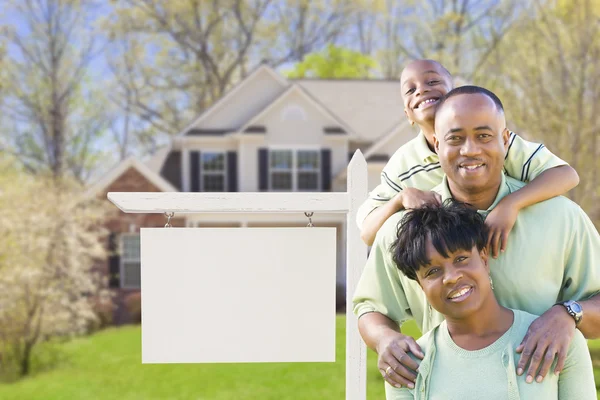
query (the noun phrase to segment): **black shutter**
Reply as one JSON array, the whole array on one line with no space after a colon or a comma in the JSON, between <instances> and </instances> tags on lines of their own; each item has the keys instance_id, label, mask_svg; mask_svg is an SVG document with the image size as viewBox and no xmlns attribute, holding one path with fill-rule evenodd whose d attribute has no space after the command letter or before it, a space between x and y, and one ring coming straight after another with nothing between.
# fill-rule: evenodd
<instances>
[{"instance_id":1,"label":"black shutter","mask_svg":"<svg viewBox=\"0 0 600 400\"><path fill-rule=\"evenodd\" d=\"M120 255L113 255L109 257L109 288L120 288Z\"/></svg>"},{"instance_id":2,"label":"black shutter","mask_svg":"<svg viewBox=\"0 0 600 400\"><path fill-rule=\"evenodd\" d=\"M109 288L120 288L120 257L118 253L118 242L117 244L118 237L115 232L111 232L108 239L108 248L110 256L108 260L109 266L108 273L109 271L109 278L108 280Z\"/></svg>"},{"instance_id":3,"label":"black shutter","mask_svg":"<svg viewBox=\"0 0 600 400\"><path fill-rule=\"evenodd\" d=\"M171 151L167 157L160 171L160 175L162 176L174 186L181 191L182 174L181 157L181 151Z\"/></svg>"},{"instance_id":4,"label":"black shutter","mask_svg":"<svg viewBox=\"0 0 600 400\"><path fill-rule=\"evenodd\" d=\"M321 175L322 191L331 191L331 149L321 149Z\"/></svg>"},{"instance_id":5,"label":"black shutter","mask_svg":"<svg viewBox=\"0 0 600 400\"><path fill-rule=\"evenodd\" d=\"M192 151L190 154L190 164L191 192L201 192L200 181L200 167L201 169L200 160L200 151Z\"/></svg>"},{"instance_id":6,"label":"black shutter","mask_svg":"<svg viewBox=\"0 0 600 400\"><path fill-rule=\"evenodd\" d=\"M227 192L238 192L237 171L237 152L227 152Z\"/></svg>"},{"instance_id":7,"label":"black shutter","mask_svg":"<svg viewBox=\"0 0 600 400\"><path fill-rule=\"evenodd\" d=\"M268 161L269 163L268 156L268 149L262 148L258 150L259 161L258 159L259 166L258 164L259 180L259 191L268 191Z\"/></svg>"}]
</instances>

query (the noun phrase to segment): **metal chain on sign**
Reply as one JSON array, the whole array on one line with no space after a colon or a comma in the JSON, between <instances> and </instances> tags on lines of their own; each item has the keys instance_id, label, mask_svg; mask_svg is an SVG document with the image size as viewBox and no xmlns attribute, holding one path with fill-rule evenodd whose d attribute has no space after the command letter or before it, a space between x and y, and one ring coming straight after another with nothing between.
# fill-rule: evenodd
<instances>
[{"instance_id":1,"label":"metal chain on sign","mask_svg":"<svg viewBox=\"0 0 600 400\"><path fill-rule=\"evenodd\" d=\"M167 228L168 228L172 227L171 223L171 219L174 215L174 212L165 212L165 217L167 218L167 222L164 227Z\"/></svg>"},{"instance_id":2,"label":"metal chain on sign","mask_svg":"<svg viewBox=\"0 0 600 400\"><path fill-rule=\"evenodd\" d=\"M312 217L314 213L312 212L304 212L305 216L307 217L309 222L307 226L308 227L312 227L314 226L312 222Z\"/></svg>"}]
</instances>

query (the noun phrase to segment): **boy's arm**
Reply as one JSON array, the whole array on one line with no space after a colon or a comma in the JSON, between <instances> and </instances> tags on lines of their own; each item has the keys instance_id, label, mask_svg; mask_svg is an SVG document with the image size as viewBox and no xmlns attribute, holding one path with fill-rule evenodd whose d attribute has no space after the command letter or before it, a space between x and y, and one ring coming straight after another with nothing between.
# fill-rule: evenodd
<instances>
[{"instance_id":1,"label":"boy's arm","mask_svg":"<svg viewBox=\"0 0 600 400\"><path fill-rule=\"evenodd\" d=\"M372 246L377 232L389 217L401 209L402 205L401 196L402 192L398 193L383 205L372 210L363 220L361 228L361 238L368 246Z\"/></svg>"},{"instance_id":2,"label":"boy's arm","mask_svg":"<svg viewBox=\"0 0 600 400\"><path fill-rule=\"evenodd\" d=\"M500 252L506 250L508 236L513 227L517 217L518 212L522 209L529 206L563 194L575 187L579 182L579 177L576 171L568 165L562 165L544 171L529 183L520 189L504 197L490 213L486 219L486 224L489 228L489 232L488 247L490 248L492 256L496 258Z\"/></svg>"},{"instance_id":3,"label":"boy's arm","mask_svg":"<svg viewBox=\"0 0 600 400\"><path fill-rule=\"evenodd\" d=\"M368 246L372 245L378 230L389 217L401 210L421 207L426 204L434 204L441 205L441 197L438 193L430 191L422 191L415 188L406 188L398 193L382 206L375 209L369 214L365 218L362 224L361 233L361 238Z\"/></svg>"},{"instance_id":4,"label":"boy's arm","mask_svg":"<svg viewBox=\"0 0 600 400\"><path fill-rule=\"evenodd\" d=\"M579 177L576 171L570 165L560 165L544 171L525 186L519 190L505 197L502 201L507 200L511 205L519 210L529 206L564 194L575 187L579 184Z\"/></svg>"},{"instance_id":5,"label":"boy's arm","mask_svg":"<svg viewBox=\"0 0 600 400\"><path fill-rule=\"evenodd\" d=\"M386 205L396 195L402 192L403 188L400 183L392 180L389 176L394 176L394 172L390 170L392 166L388 163L384 168L381 174L381 182L373 190L369 192L367 199L360 205L356 218L357 225L362 232L364 222L367 217L378 209Z\"/></svg>"},{"instance_id":6,"label":"boy's arm","mask_svg":"<svg viewBox=\"0 0 600 400\"><path fill-rule=\"evenodd\" d=\"M527 141L516 134L511 132L509 139L509 145L504 166L508 175L514 178L528 183L525 187L503 198L485 220L490 230L488 246L493 257L497 257L500 251L505 250L508 236L513 227L520 210L533 204L564 194L579 184L579 177L576 171L565 162L547 149L544 145Z\"/></svg>"}]
</instances>

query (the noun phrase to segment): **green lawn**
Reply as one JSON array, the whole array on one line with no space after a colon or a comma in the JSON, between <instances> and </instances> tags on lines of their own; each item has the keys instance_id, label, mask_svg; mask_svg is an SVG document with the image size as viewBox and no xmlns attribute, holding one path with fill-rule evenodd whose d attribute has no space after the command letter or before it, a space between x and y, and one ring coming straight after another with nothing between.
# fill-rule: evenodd
<instances>
[{"instance_id":1,"label":"green lawn","mask_svg":"<svg viewBox=\"0 0 600 400\"><path fill-rule=\"evenodd\" d=\"M37 373L31 377L16 383L0 385L0 399L5 400L140 400L189 399L200 400L259 399L263 400L308 399L344 399L345 318L339 315L337 330L337 363L260 364L166 365L141 365L141 335L139 327L132 326L104 331L90 337L72 341L60 346L60 362L52 370ZM384 399L383 381L376 367L376 356L369 351L368 374L368 399ZM600 349L600 340L590 345ZM416 332L413 325L407 331Z\"/></svg>"}]
</instances>

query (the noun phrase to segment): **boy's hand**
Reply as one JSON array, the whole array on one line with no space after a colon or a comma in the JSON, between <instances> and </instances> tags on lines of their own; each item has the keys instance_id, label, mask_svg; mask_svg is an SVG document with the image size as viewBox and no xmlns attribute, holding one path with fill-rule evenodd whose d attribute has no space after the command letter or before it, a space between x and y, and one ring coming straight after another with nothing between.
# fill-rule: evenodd
<instances>
[{"instance_id":1,"label":"boy's hand","mask_svg":"<svg viewBox=\"0 0 600 400\"><path fill-rule=\"evenodd\" d=\"M422 191L418 189L414 188L405 188L401 193L401 199L402 205L404 209L411 209L420 208L428 204L442 206L441 197L438 193L430 191Z\"/></svg>"},{"instance_id":2,"label":"boy's hand","mask_svg":"<svg viewBox=\"0 0 600 400\"><path fill-rule=\"evenodd\" d=\"M502 199L484 220L489 229L489 234L487 246L489 253L492 257L497 258L500 252L505 250L507 246L507 241L509 234L513 227L516 221L519 209L508 200L508 196Z\"/></svg>"}]
</instances>

